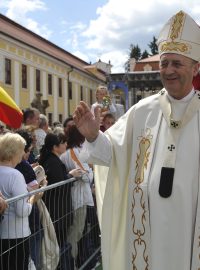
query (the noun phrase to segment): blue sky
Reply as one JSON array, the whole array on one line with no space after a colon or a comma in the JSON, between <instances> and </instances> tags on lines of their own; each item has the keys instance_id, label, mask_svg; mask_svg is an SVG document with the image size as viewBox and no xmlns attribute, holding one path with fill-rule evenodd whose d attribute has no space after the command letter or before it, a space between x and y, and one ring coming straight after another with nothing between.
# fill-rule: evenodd
<instances>
[{"instance_id":1,"label":"blue sky","mask_svg":"<svg viewBox=\"0 0 200 270\"><path fill-rule=\"evenodd\" d=\"M168 0L166 1L160 0L72 0L74 1L65 0L0 0L0 13L6 16L59 46L89 63L98 61L99 57L103 61L107 62L110 60L113 66L112 72L124 72L124 64L127 60L128 56L129 47L131 43L136 44L143 50L148 48L147 44L151 42L154 36L157 36L163 24L175 13L182 9L189 14L200 24L200 0Z\"/></svg>"}]
</instances>

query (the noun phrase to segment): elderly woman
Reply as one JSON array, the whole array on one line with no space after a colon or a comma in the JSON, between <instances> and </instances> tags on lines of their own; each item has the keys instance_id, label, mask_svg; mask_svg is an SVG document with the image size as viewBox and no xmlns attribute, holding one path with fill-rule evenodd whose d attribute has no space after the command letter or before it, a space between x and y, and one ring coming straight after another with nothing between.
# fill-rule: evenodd
<instances>
[{"instance_id":1,"label":"elderly woman","mask_svg":"<svg viewBox=\"0 0 200 270\"><path fill-rule=\"evenodd\" d=\"M23 174L25 181L26 182L28 191L39 188L39 184L36 179L37 179L36 175L33 168L32 167L28 161L28 160L32 146L32 134L28 132L24 129L20 129L15 132L24 138L26 142L26 145L24 150L24 154L21 161L15 168ZM32 208L31 214L29 216L29 224L32 236L31 236L29 240L30 242L30 252L31 258L34 263L36 267L36 269L39 269L41 260L40 259L41 242L42 236L41 231L42 227L40 222L39 211L37 204L34 204Z\"/></svg>"},{"instance_id":2,"label":"elderly woman","mask_svg":"<svg viewBox=\"0 0 200 270\"><path fill-rule=\"evenodd\" d=\"M21 269L22 265L24 270L28 269L29 249L29 243L27 239L30 233L28 217L32 208L32 204L36 201L36 196L32 196L28 199L21 199L14 203L10 203L8 208L4 212L3 218L0 224L0 255L0 262L1 270L10 270ZM8 199L19 195L28 193L25 180L23 176L15 167L21 160L24 153L24 149L26 144L25 140L18 134L11 133L7 133L0 136L0 190L4 198Z\"/></svg>"}]
</instances>

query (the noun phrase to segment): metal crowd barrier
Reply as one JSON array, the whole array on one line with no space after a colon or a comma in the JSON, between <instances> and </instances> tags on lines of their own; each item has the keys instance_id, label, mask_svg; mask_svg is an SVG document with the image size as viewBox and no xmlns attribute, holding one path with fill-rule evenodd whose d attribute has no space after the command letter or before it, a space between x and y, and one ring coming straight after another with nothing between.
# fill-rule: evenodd
<instances>
[{"instance_id":1,"label":"metal crowd barrier","mask_svg":"<svg viewBox=\"0 0 200 270\"><path fill-rule=\"evenodd\" d=\"M67 180L56 183L7 200L9 206L2 216L0 222L0 270L44 270L93 270L101 259L100 236L99 226L97 217L96 206L86 206L81 208L76 211L72 210L70 189L76 179L72 178ZM30 215L26 214L24 209L28 198L32 195L43 191L43 196L33 207ZM30 233L27 237L27 225L30 229Z\"/></svg>"}]
</instances>

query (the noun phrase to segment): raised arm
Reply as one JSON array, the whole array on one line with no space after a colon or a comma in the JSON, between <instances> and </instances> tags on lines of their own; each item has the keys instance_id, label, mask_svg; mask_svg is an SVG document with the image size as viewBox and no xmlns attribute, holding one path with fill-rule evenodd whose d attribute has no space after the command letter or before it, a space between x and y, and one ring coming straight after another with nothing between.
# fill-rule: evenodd
<instances>
[{"instance_id":1,"label":"raised arm","mask_svg":"<svg viewBox=\"0 0 200 270\"><path fill-rule=\"evenodd\" d=\"M76 125L81 134L87 139L87 141L91 142L95 141L99 133L100 125L100 113L98 105L94 110L94 116L90 109L88 105L85 102L81 101L80 101L80 103L77 107L73 115L73 118Z\"/></svg>"},{"instance_id":2,"label":"raised arm","mask_svg":"<svg viewBox=\"0 0 200 270\"><path fill-rule=\"evenodd\" d=\"M91 111L88 105L84 102L80 100L80 104L77 107L73 115L74 121L81 134L88 140L84 142L82 150L80 154L80 158L82 162L90 163L93 164L97 164L105 166L109 166L111 159L111 145L109 140L105 134L99 131L100 125L100 108L96 107L94 110L94 115Z\"/></svg>"}]
</instances>

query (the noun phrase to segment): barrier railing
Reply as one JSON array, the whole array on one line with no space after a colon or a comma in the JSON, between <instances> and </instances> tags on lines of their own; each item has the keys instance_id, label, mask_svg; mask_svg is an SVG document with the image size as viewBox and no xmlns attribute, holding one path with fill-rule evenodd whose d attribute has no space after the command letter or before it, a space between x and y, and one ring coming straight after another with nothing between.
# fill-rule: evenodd
<instances>
[{"instance_id":1,"label":"barrier railing","mask_svg":"<svg viewBox=\"0 0 200 270\"><path fill-rule=\"evenodd\" d=\"M62 270L76 270L74 269L89 270L94 269L101 256L100 245L100 234L96 210L96 206L84 206L74 211L71 201L71 189L75 180L74 177L30 192L7 200L9 206L1 217L0 226L0 270L53 270L57 269ZM43 192L43 198L33 205L32 210L28 202L29 196Z\"/></svg>"}]
</instances>

